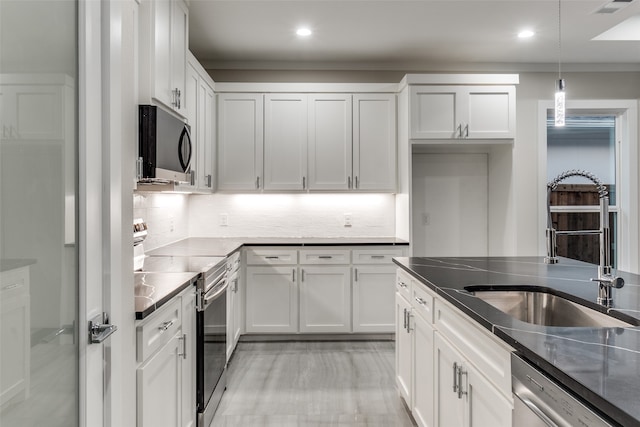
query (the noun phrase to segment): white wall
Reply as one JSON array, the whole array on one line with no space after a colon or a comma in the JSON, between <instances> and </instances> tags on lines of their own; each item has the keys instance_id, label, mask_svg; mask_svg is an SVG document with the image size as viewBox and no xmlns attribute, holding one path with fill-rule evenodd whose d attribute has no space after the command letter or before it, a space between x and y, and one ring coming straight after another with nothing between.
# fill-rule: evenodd
<instances>
[{"instance_id":1,"label":"white wall","mask_svg":"<svg viewBox=\"0 0 640 427\"><path fill-rule=\"evenodd\" d=\"M395 236L395 196L391 194L359 194L355 193L323 194L233 194L191 195L189 201L189 236L222 237L333 237L339 236L366 237ZM349 227L344 225L344 214L351 214L353 224ZM220 214L226 214L228 218L228 226L220 226Z\"/></svg>"}]
</instances>

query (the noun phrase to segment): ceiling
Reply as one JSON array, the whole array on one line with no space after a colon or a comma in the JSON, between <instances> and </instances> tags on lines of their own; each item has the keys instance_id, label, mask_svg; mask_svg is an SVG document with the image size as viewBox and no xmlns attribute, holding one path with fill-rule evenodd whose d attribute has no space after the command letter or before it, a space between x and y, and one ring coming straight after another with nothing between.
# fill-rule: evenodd
<instances>
[{"instance_id":1,"label":"ceiling","mask_svg":"<svg viewBox=\"0 0 640 427\"><path fill-rule=\"evenodd\" d=\"M284 0L190 0L190 49L207 69L252 69L399 70L414 71L472 69L557 70L559 57L565 70L640 70L640 0L562 0L559 8L558 0L412 0ZM314 33L305 39L297 36L294 31L301 25L308 26ZM523 29L529 29L537 33L531 39L519 39L516 34ZM561 13L561 50L559 46L559 9ZM609 13L597 13L603 7L609 9ZM592 40L598 37L613 40Z\"/></svg>"}]
</instances>

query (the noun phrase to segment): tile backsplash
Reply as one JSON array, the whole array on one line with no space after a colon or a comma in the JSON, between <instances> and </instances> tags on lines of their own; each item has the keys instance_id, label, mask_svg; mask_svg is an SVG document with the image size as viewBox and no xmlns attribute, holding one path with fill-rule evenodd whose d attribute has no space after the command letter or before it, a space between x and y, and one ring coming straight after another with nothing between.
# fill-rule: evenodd
<instances>
[{"instance_id":1,"label":"tile backsplash","mask_svg":"<svg viewBox=\"0 0 640 427\"><path fill-rule=\"evenodd\" d=\"M181 239L188 237L188 209L189 195L185 194L181 194L144 192L136 192L133 196L134 218L142 218L147 222L148 228L148 235L144 243L145 252Z\"/></svg>"},{"instance_id":2,"label":"tile backsplash","mask_svg":"<svg viewBox=\"0 0 640 427\"><path fill-rule=\"evenodd\" d=\"M189 200L189 235L207 237L373 237L395 236L395 196L391 194L320 194L232 194L192 195ZM345 225L345 216L350 216L350 226Z\"/></svg>"},{"instance_id":3,"label":"tile backsplash","mask_svg":"<svg viewBox=\"0 0 640 427\"><path fill-rule=\"evenodd\" d=\"M395 196L391 194L230 194L194 195L163 193L138 193L134 193L134 218L142 218L148 223L149 233L144 245L147 251L187 237L378 237L395 235Z\"/></svg>"}]
</instances>

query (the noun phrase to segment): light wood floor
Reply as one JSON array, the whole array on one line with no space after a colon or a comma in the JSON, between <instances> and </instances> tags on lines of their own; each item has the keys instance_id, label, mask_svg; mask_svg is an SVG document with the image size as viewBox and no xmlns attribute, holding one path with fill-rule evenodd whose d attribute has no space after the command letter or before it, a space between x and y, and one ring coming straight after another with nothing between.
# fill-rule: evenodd
<instances>
[{"instance_id":1,"label":"light wood floor","mask_svg":"<svg viewBox=\"0 0 640 427\"><path fill-rule=\"evenodd\" d=\"M212 427L295 426L350 426L401 427L414 425L397 393L394 379L395 357L394 343L389 341L379 342L282 342L240 343L229 365L228 386L211 425Z\"/></svg>"}]
</instances>

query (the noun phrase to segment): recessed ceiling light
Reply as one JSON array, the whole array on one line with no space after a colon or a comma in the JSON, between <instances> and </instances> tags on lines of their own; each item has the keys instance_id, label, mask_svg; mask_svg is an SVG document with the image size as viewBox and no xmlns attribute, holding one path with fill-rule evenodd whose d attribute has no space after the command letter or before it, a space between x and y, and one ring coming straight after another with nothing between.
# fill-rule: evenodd
<instances>
[{"instance_id":1,"label":"recessed ceiling light","mask_svg":"<svg viewBox=\"0 0 640 427\"><path fill-rule=\"evenodd\" d=\"M307 37L311 35L312 33L312 32L309 28L303 27L296 29L296 34L299 36L303 37Z\"/></svg>"},{"instance_id":2,"label":"recessed ceiling light","mask_svg":"<svg viewBox=\"0 0 640 427\"><path fill-rule=\"evenodd\" d=\"M524 30L518 33L518 35L519 38L530 38L534 36L535 34L533 31L529 30Z\"/></svg>"}]
</instances>

